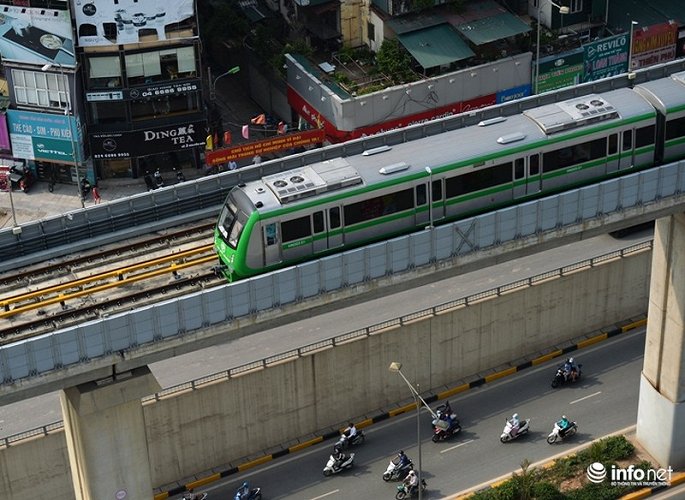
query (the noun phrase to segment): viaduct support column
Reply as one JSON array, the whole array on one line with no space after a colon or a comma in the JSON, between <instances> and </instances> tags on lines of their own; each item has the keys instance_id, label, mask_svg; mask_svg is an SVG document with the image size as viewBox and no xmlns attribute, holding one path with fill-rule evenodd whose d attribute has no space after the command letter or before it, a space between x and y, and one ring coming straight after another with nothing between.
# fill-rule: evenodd
<instances>
[{"instance_id":1,"label":"viaduct support column","mask_svg":"<svg viewBox=\"0 0 685 500\"><path fill-rule=\"evenodd\" d=\"M641 377L637 429L637 437L640 442L662 467L672 466L676 470L682 470L685 465L685 252L685 214L677 214L656 220L654 241L646 342L643 371Z\"/></svg>"},{"instance_id":2,"label":"viaduct support column","mask_svg":"<svg viewBox=\"0 0 685 500\"><path fill-rule=\"evenodd\" d=\"M141 398L159 391L161 386L146 366L104 381L90 382L66 389L61 394L61 403L75 496L77 500L133 500L151 498L153 494L150 473L148 450Z\"/></svg>"}]
</instances>

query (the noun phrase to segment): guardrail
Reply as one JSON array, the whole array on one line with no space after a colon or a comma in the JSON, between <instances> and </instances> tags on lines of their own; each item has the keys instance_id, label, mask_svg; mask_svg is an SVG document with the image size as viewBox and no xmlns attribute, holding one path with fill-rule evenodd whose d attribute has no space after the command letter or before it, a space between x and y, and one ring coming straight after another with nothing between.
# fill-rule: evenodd
<instances>
[{"instance_id":1,"label":"guardrail","mask_svg":"<svg viewBox=\"0 0 685 500\"><path fill-rule=\"evenodd\" d=\"M520 288L526 288L547 280L562 277L568 273L595 266L612 259L623 258L639 252L652 251L654 241L650 240L589 259L583 260L560 268L502 285L492 289L470 295L392 319L293 349L252 362L173 386L152 395L142 398L143 404L158 401L178 393L197 389L203 385L223 380L227 380L254 370L266 369L272 364L302 357L314 351L331 347L362 337L368 337L380 331L439 314L439 313L486 299L493 298ZM20 441L46 435L63 428L63 421L57 421L41 427L5 437L0 439L0 447L8 447Z\"/></svg>"}]
</instances>

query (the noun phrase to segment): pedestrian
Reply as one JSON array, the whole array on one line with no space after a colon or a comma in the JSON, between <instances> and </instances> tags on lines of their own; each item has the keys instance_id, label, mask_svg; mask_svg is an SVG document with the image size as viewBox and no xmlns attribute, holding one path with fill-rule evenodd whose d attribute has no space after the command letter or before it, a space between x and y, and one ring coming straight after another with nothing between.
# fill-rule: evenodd
<instances>
[{"instance_id":1,"label":"pedestrian","mask_svg":"<svg viewBox=\"0 0 685 500\"><path fill-rule=\"evenodd\" d=\"M254 165L258 165L261 164L262 160L261 156L258 154L256 155L255 155L253 159L253 163Z\"/></svg>"},{"instance_id":2,"label":"pedestrian","mask_svg":"<svg viewBox=\"0 0 685 500\"><path fill-rule=\"evenodd\" d=\"M91 191L94 203L95 204L99 204L101 201L101 197L99 193L99 190L97 186L93 186Z\"/></svg>"},{"instance_id":3,"label":"pedestrian","mask_svg":"<svg viewBox=\"0 0 685 500\"><path fill-rule=\"evenodd\" d=\"M228 169L231 170L236 170L238 167L237 163L233 160L230 160L228 164Z\"/></svg>"}]
</instances>

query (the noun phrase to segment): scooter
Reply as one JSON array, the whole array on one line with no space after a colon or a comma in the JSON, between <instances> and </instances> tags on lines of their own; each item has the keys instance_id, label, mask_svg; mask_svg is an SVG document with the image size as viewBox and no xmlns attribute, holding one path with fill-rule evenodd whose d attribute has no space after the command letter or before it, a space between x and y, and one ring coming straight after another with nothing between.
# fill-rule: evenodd
<instances>
[{"instance_id":1,"label":"scooter","mask_svg":"<svg viewBox=\"0 0 685 500\"><path fill-rule=\"evenodd\" d=\"M575 421L570 422L568 427L567 427L562 431L557 422L555 422L552 432L548 435L547 440L548 444L553 444L558 440L562 440L567 438L576 434L578 429Z\"/></svg>"},{"instance_id":2,"label":"scooter","mask_svg":"<svg viewBox=\"0 0 685 500\"><path fill-rule=\"evenodd\" d=\"M448 414L451 418L456 419L456 414L452 410L449 401L444 401L446 402L436 407L435 412L435 416L438 418L434 418L431 414L431 429L433 429L435 425L437 420L444 420L444 415Z\"/></svg>"},{"instance_id":3,"label":"scooter","mask_svg":"<svg viewBox=\"0 0 685 500\"><path fill-rule=\"evenodd\" d=\"M175 169L177 168L173 168L173 171L175 171L176 178L178 183L187 181L181 169L177 170Z\"/></svg>"},{"instance_id":4,"label":"scooter","mask_svg":"<svg viewBox=\"0 0 685 500\"><path fill-rule=\"evenodd\" d=\"M351 440L348 436L342 433L340 438L337 442L335 446L339 446L342 449L346 449L351 446L361 445L365 441L365 437L363 432L358 430Z\"/></svg>"},{"instance_id":5,"label":"scooter","mask_svg":"<svg viewBox=\"0 0 685 500\"><path fill-rule=\"evenodd\" d=\"M208 495L208 493L204 492L203 493L193 494L192 492L188 492L182 499L183 500L203 500L207 499Z\"/></svg>"},{"instance_id":6,"label":"scooter","mask_svg":"<svg viewBox=\"0 0 685 500\"><path fill-rule=\"evenodd\" d=\"M558 368L552 381L551 386L552 388L556 388L562 384L574 382L570 379L571 378L567 379L564 368L564 364L558 367ZM577 364L577 373L575 381L576 383L580 379L581 375L581 370L582 364Z\"/></svg>"},{"instance_id":7,"label":"scooter","mask_svg":"<svg viewBox=\"0 0 685 500\"><path fill-rule=\"evenodd\" d=\"M383 480L387 482L393 480L402 480L406 477L410 470L413 470L413 464L411 460L407 462L401 467L399 465L399 457L395 457L395 458L391 460L386 470L382 476Z\"/></svg>"},{"instance_id":8,"label":"scooter","mask_svg":"<svg viewBox=\"0 0 685 500\"><path fill-rule=\"evenodd\" d=\"M518 431L514 436L511 435L511 431L513 427L509 419L507 417L505 426L500 437L500 442L504 443L508 442L521 436L529 431L529 425L530 419L521 420Z\"/></svg>"},{"instance_id":9,"label":"scooter","mask_svg":"<svg viewBox=\"0 0 685 500\"><path fill-rule=\"evenodd\" d=\"M261 488L257 487L258 488L252 488L247 496L243 495L242 496L240 492L236 492L235 497L234 495L234 500L262 500Z\"/></svg>"},{"instance_id":10,"label":"scooter","mask_svg":"<svg viewBox=\"0 0 685 500\"><path fill-rule=\"evenodd\" d=\"M458 419L454 418L451 425L445 420L435 420L434 433L431 440L435 443L445 440L456 434L460 432L462 428L461 427Z\"/></svg>"},{"instance_id":11,"label":"scooter","mask_svg":"<svg viewBox=\"0 0 685 500\"><path fill-rule=\"evenodd\" d=\"M406 484L403 483L397 486L397 492L395 496L396 500L403 500L409 496L413 496L418 493L418 489L414 489L410 494L408 487ZM421 481L421 491L425 491L427 487L427 482L423 479Z\"/></svg>"},{"instance_id":12,"label":"scooter","mask_svg":"<svg viewBox=\"0 0 685 500\"><path fill-rule=\"evenodd\" d=\"M148 191L152 191L152 190L156 189L156 187L153 180L151 175L150 175L149 171L146 171L144 175L144 180Z\"/></svg>"},{"instance_id":13,"label":"scooter","mask_svg":"<svg viewBox=\"0 0 685 500\"><path fill-rule=\"evenodd\" d=\"M154 176L155 184L157 188L164 187L164 181L160 171L158 167L153 174Z\"/></svg>"},{"instance_id":14,"label":"scooter","mask_svg":"<svg viewBox=\"0 0 685 500\"><path fill-rule=\"evenodd\" d=\"M350 455L345 457L342 463L338 465L335 457L331 454L327 463L323 470L324 476L329 476L341 472L341 471L352 467L355 454L350 452Z\"/></svg>"}]
</instances>

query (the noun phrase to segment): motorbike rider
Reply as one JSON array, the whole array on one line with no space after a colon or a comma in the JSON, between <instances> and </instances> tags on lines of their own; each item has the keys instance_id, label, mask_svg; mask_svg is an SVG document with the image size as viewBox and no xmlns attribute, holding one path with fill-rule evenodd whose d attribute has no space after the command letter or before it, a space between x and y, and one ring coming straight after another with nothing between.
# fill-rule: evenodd
<instances>
[{"instance_id":1,"label":"motorbike rider","mask_svg":"<svg viewBox=\"0 0 685 500\"><path fill-rule=\"evenodd\" d=\"M567 381L575 381L577 377L577 368L575 365L575 361L573 357L569 357L566 361L564 365L564 375Z\"/></svg>"},{"instance_id":2,"label":"motorbike rider","mask_svg":"<svg viewBox=\"0 0 685 500\"><path fill-rule=\"evenodd\" d=\"M250 494L250 490L249 483L246 481L242 483L242 484L238 489L235 496L238 498L245 498L245 499L249 498Z\"/></svg>"},{"instance_id":3,"label":"motorbike rider","mask_svg":"<svg viewBox=\"0 0 685 500\"><path fill-rule=\"evenodd\" d=\"M333 458L335 459L334 466L334 468L340 468L345 461L349 457L342 452L342 448L338 445L336 444L334 448Z\"/></svg>"},{"instance_id":4,"label":"motorbike rider","mask_svg":"<svg viewBox=\"0 0 685 500\"><path fill-rule=\"evenodd\" d=\"M559 427L560 431L560 434L563 436L568 428L570 427L570 422L567 417L566 415L562 415L562 418L555 424Z\"/></svg>"},{"instance_id":5,"label":"motorbike rider","mask_svg":"<svg viewBox=\"0 0 685 500\"><path fill-rule=\"evenodd\" d=\"M198 500L203 496L200 494L194 494L193 489L189 489L187 494L184 495L183 500Z\"/></svg>"},{"instance_id":6,"label":"motorbike rider","mask_svg":"<svg viewBox=\"0 0 685 500\"><path fill-rule=\"evenodd\" d=\"M400 450L397 457L398 461L397 468L401 469L409 465L410 461L410 460L404 452L403 450Z\"/></svg>"},{"instance_id":7,"label":"motorbike rider","mask_svg":"<svg viewBox=\"0 0 685 500\"><path fill-rule=\"evenodd\" d=\"M408 495L411 496L418 486L418 476L414 470L410 470L403 482L407 490Z\"/></svg>"},{"instance_id":8,"label":"motorbike rider","mask_svg":"<svg viewBox=\"0 0 685 500\"><path fill-rule=\"evenodd\" d=\"M514 437L517 435L520 425L520 421L518 413L514 413L509 421L512 427L510 433L511 436Z\"/></svg>"},{"instance_id":9,"label":"motorbike rider","mask_svg":"<svg viewBox=\"0 0 685 500\"><path fill-rule=\"evenodd\" d=\"M349 422L348 427L343 431L343 435L349 440L352 440L355 435L356 437L357 431L357 430L353 422Z\"/></svg>"}]
</instances>

